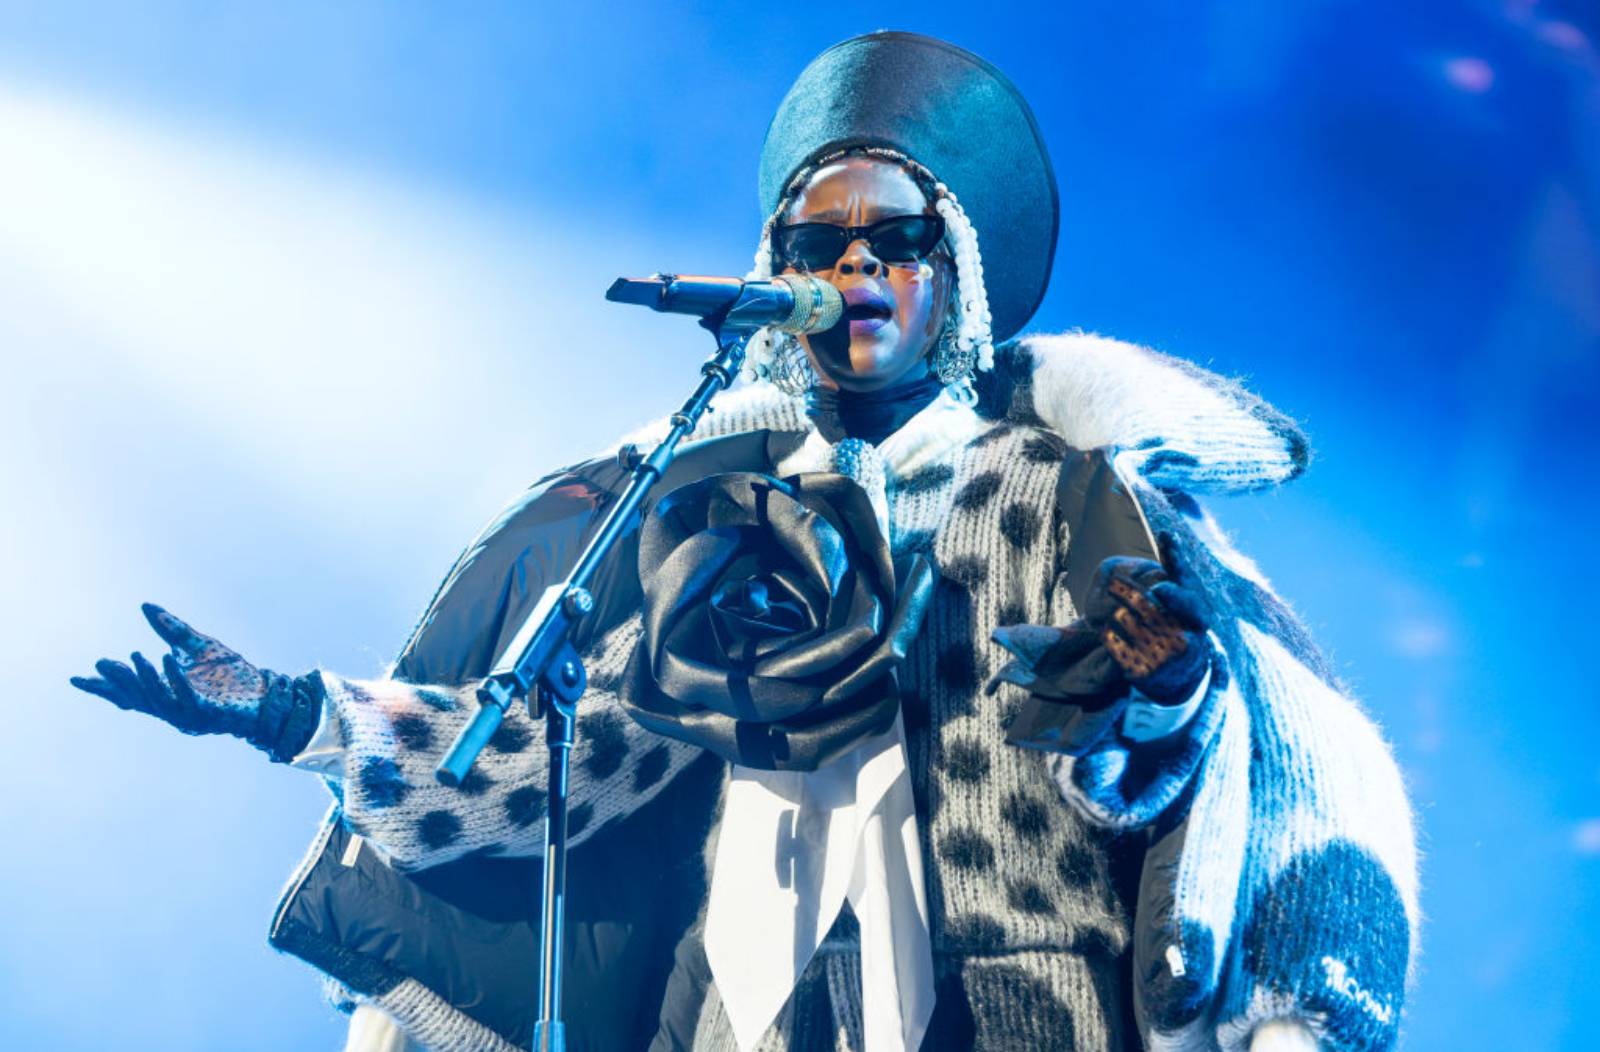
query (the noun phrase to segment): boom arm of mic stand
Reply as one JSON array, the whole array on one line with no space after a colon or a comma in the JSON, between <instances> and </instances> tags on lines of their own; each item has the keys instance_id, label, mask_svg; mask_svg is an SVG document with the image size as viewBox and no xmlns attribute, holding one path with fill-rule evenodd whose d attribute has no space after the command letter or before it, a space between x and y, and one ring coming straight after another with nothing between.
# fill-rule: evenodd
<instances>
[{"instance_id":1,"label":"boom arm of mic stand","mask_svg":"<svg viewBox=\"0 0 1600 1052\"><path fill-rule=\"evenodd\" d=\"M549 587L477 691L480 707L474 718L460 733L434 772L439 783L458 787L512 705L542 684L558 697L575 701L586 681L582 664L570 642L572 631L594 605L587 586L632 519L647 494L671 462L680 441L694 430L714 395L729 386L742 365L750 331L721 326L721 318L701 322L718 337L718 352L702 366L700 384L671 420L671 428L663 440L634 467L630 482L563 582Z\"/></svg>"}]
</instances>

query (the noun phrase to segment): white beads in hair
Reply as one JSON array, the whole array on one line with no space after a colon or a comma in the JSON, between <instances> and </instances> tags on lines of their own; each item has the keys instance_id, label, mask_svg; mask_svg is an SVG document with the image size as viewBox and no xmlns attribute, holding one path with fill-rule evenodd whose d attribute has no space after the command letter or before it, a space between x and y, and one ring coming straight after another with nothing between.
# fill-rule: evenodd
<instances>
[{"instance_id":1,"label":"white beads in hair","mask_svg":"<svg viewBox=\"0 0 1600 1052\"><path fill-rule=\"evenodd\" d=\"M955 336L958 348L976 352L976 369L987 372L994 367L994 357L990 312L983 277L983 269L977 233L955 196L943 183L936 183L934 208L945 221L947 236L955 259L956 271L957 332Z\"/></svg>"},{"instance_id":2,"label":"white beads in hair","mask_svg":"<svg viewBox=\"0 0 1600 1052\"><path fill-rule=\"evenodd\" d=\"M863 155L887 159L904 167L931 194L933 207L946 223L945 240L954 258L956 270L953 307L954 337L958 350L972 352L977 371L990 371L994 364L991 321L977 232L952 191L919 162L897 151L881 147L850 147L827 154L800 169L791 179L772 214L765 221L748 280L769 280L772 276L772 231L790 202L816 170L846 155ZM748 380L771 381L780 369L773 330L765 327L754 334L747 347L744 377ZM964 402L972 398L970 382L965 379L953 385Z\"/></svg>"}]
</instances>

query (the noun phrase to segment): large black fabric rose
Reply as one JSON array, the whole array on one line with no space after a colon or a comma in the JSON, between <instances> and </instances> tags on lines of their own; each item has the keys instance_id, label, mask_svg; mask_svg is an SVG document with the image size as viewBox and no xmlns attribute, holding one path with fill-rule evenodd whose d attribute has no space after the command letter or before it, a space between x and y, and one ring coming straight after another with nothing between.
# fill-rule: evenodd
<instances>
[{"instance_id":1,"label":"large black fabric rose","mask_svg":"<svg viewBox=\"0 0 1600 1052\"><path fill-rule=\"evenodd\" d=\"M643 635L618 688L623 705L638 723L658 733L705 747L732 762L765 770L814 770L892 725L899 701L895 672L920 624L933 584L932 566L920 554L895 567L865 491L845 476L821 473L778 479L753 472L713 475L675 490L657 504L640 530L639 569L643 592Z\"/></svg>"}]
</instances>

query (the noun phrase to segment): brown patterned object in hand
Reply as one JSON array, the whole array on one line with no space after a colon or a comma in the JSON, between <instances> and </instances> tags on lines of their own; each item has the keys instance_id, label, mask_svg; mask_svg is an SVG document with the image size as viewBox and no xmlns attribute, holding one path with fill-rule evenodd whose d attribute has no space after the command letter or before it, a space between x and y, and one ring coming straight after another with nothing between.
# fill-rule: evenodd
<instances>
[{"instance_id":1,"label":"brown patterned object in hand","mask_svg":"<svg viewBox=\"0 0 1600 1052\"><path fill-rule=\"evenodd\" d=\"M1111 617L1116 627L1108 627L1101 633L1107 651L1130 678L1146 678L1168 661L1183 654L1187 648L1186 627L1173 616L1150 601L1144 594L1122 579L1112 578L1108 588L1122 604Z\"/></svg>"}]
</instances>

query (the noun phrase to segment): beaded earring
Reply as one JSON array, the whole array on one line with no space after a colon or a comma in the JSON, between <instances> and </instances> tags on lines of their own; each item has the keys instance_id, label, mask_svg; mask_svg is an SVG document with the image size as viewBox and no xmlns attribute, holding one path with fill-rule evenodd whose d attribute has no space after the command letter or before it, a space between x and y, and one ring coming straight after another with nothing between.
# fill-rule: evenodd
<instances>
[{"instance_id":1,"label":"beaded earring","mask_svg":"<svg viewBox=\"0 0 1600 1052\"><path fill-rule=\"evenodd\" d=\"M796 353L804 360L803 349L793 337L769 327L758 330L747 343L745 365L742 371L743 378L751 382L770 382L782 392L793 397L804 397L814 377L803 377L795 360ZM744 279L754 281L766 281L773 277L771 250L771 232L787 201L764 223L752 267ZM808 373L810 368L808 360L804 366Z\"/></svg>"},{"instance_id":2,"label":"beaded earring","mask_svg":"<svg viewBox=\"0 0 1600 1052\"><path fill-rule=\"evenodd\" d=\"M771 351L767 366L767 380L783 393L795 398L804 398L817 383L818 378L802 345L792 334L781 333L771 340Z\"/></svg>"},{"instance_id":3,"label":"beaded earring","mask_svg":"<svg viewBox=\"0 0 1600 1052\"><path fill-rule=\"evenodd\" d=\"M950 308L931 357L932 369L957 402L970 405L976 401L976 393L971 385L978 358L977 352L971 347L963 348L959 341L959 313L953 291Z\"/></svg>"}]
</instances>

